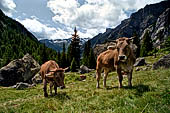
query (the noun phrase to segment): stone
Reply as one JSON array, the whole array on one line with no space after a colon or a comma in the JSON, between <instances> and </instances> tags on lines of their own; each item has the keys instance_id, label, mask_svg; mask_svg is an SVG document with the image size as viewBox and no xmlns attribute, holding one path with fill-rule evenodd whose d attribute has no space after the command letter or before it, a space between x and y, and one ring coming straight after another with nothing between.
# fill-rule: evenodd
<instances>
[{"instance_id":1,"label":"stone","mask_svg":"<svg viewBox=\"0 0 170 113\"><path fill-rule=\"evenodd\" d=\"M135 67L139 66L143 66L146 65L145 59L143 58L137 58L135 64L134 65Z\"/></svg>"},{"instance_id":2,"label":"stone","mask_svg":"<svg viewBox=\"0 0 170 113\"><path fill-rule=\"evenodd\" d=\"M81 65L80 68L80 72L81 74L88 73L92 70L90 69L86 66L85 65Z\"/></svg>"},{"instance_id":3,"label":"stone","mask_svg":"<svg viewBox=\"0 0 170 113\"><path fill-rule=\"evenodd\" d=\"M162 67L163 68L170 68L170 54L167 55L161 58L156 62L152 65L152 69L154 69L154 70Z\"/></svg>"},{"instance_id":4,"label":"stone","mask_svg":"<svg viewBox=\"0 0 170 113\"><path fill-rule=\"evenodd\" d=\"M134 70L136 71L140 71L142 69L138 67Z\"/></svg>"},{"instance_id":5,"label":"stone","mask_svg":"<svg viewBox=\"0 0 170 113\"><path fill-rule=\"evenodd\" d=\"M42 78L38 72L32 79L32 83L37 84L42 83Z\"/></svg>"},{"instance_id":6,"label":"stone","mask_svg":"<svg viewBox=\"0 0 170 113\"><path fill-rule=\"evenodd\" d=\"M0 86L6 86L6 87L14 85L19 82L25 82L30 83L32 78L40 69L40 65L33 59L31 55L27 54L21 59L17 59L12 61L7 65L1 68L0 71Z\"/></svg>"},{"instance_id":7,"label":"stone","mask_svg":"<svg viewBox=\"0 0 170 113\"><path fill-rule=\"evenodd\" d=\"M30 88L34 86L35 85L33 85L26 83L20 82L18 83L12 87L15 88L18 90L25 89L26 88Z\"/></svg>"}]
</instances>

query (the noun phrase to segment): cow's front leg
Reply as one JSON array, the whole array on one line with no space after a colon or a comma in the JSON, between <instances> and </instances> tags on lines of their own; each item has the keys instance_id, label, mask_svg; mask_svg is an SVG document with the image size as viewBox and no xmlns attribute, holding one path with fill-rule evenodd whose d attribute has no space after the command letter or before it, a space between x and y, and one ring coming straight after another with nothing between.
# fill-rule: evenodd
<instances>
[{"instance_id":1,"label":"cow's front leg","mask_svg":"<svg viewBox=\"0 0 170 113\"><path fill-rule=\"evenodd\" d=\"M54 85L55 95L57 95L57 84L55 82Z\"/></svg>"},{"instance_id":2,"label":"cow's front leg","mask_svg":"<svg viewBox=\"0 0 170 113\"><path fill-rule=\"evenodd\" d=\"M101 71L99 70L97 70L96 75L97 85L96 83L96 88L100 88L99 83L101 75Z\"/></svg>"},{"instance_id":3,"label":"cow's front leg","mask_svg":"<svg viewBox=\"0 0 170 113\"><path fill-rule=\"evenodd\" d=\"M132 82L131 84L132 78L132 74L133 70L131 70L128 74L128 86L131 87L132 87Z\"/></svg>"},{"instance_id":4,"label":"cow's front leg","mask_svg":"<svg viewBox=\"0 0 170 113\"><path fill-rule=\"evenodd\" d=\"M44 92L44 97L48 97L47 90L47 82L44 78L43 83L44 87L43 85Z\"/></svg>"},{"instance_id":5,"label":"cow's front leg","mask_svg":"<svg viewBox=\"0 0 170 113\"><path fill-rule=\"evenodd\" d=\"M103 83L103 87L107 88L106 87L106 81L108 73L108 70L106 68L104 71L104 76Z\"/></svg>"},{"instance_id":6,"label":"cow's front leg","mask_svg":"<svg viewBox=\"0 0 170 113\"><path fill-rule=\"evenodd\" d=\"M122 88L123 87L122 83L123 77L121 71L121 69L117 69L117 71L119 82L119 88Z\"/></svg>"},{"instance_id":7,"label":"cow's front leg","mask_svg":"<svg viewBox=\"0 0 170 113\"><path fill-rule=\"evenodd\" d=\"M52 97L52 92L53 82L51 80L50 85L50 94Z\"/></svg>"}]
</instances>

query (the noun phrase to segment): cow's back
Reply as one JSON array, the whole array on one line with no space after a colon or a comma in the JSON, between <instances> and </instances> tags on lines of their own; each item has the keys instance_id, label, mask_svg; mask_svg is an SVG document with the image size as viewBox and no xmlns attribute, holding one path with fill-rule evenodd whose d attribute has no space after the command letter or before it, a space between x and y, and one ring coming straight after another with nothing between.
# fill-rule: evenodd
<instances>
[{"instance_id":1,"label":"cow's back","mask_svg":"<svg viewBox=\"0 0 170 113\"><path fill-rule=\"evenodd\" d=\"M40 70L40 74L43 80L45 76L45 74L46 74L50 72L50 70L56 69L57 68L58 70L59 67L57 63L55 61L51 60L49 61L48 61L43 64L42 65Z\"/></svg>"},{"instance_id":2,"label":"cow's back","mask_svg":"<svg viewBox=\"0 0 170 113\"><path fill-rule=\"evenodd\" d=\"M109 68L113 70L114 68L114 64L116 59L117 60L116 58L117 54L116 48L115 50L110 50L110 49L100 54L97 59L97 64L96 69L103 68L101 67L105 68Z\"/></svg>"}]
</instances>

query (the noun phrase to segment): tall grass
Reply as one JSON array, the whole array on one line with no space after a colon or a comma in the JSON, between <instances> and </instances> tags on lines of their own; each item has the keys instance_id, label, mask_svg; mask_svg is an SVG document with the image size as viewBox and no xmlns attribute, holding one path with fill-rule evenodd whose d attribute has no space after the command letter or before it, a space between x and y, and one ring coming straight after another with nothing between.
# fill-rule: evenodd
<instances>
[{"instance_id":1,"label":"tall grass","mask_svg":"<svg viewBox=\"0 0 170 113\"><path fill-rule=\"evenodd\" d=\"M54 112L61 113L114 113L112 112L119 113L170 113L170 69L158 69L160 70L138 71L133 73L133 78L132 82L133 86L131 89L127 87L128 83L127 78L125 75L123 82L124 87L120 89L118 87L118 79L115 72L110 73L107 80L107 88L103 88L101 79L100 83L101 89L96 89L96 81L94 77L95 71L88 74L85 74L87 77L85 81L79 81L79 75L81 74L75 73L66 73L66 77L65 81L66 89L58 89L58 95L45 98L43 94L42 84L40 84L35 87L29 89L21 90L17 90L10 88L0 87L0 113L12 112L19 113L25 113L23 112L34 113Z\"/></svg>"}]
</instances>

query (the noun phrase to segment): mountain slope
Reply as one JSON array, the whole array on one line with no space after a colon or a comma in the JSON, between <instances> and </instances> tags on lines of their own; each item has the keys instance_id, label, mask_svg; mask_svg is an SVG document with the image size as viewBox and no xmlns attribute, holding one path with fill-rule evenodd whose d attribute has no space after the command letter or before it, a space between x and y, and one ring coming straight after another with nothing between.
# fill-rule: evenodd
<instances>
[{"instance_id":1,"label":"mountain slope","mask_svg":"<svg viewBox=\"0 0 170 113\"><path fill-rule=\"evenodd\" d=\"M151 25L155 25L158 18L166 9L170 7L170 0L166 0L168 1L163 1L159 3L148 5L147 5L143 8L139 10L135 13L133 13L130 17L130 18L123 20L120 25L119 24L116 28L108 30L102 34L98 34L98 35L91 39L91 42L93 47L97 44L102 43L108 40L112 40L122 36L129 37L133 36L134 33L136 33L138 37L140 37L145 29Z\"/></svg>"},{"instance_id":2,"label":"mountain slope","mask_svg":"<svg viewBox=\"0 0 170 113\"><path fill-rule=\"evenodd\" d=\"M49 59L55 59L56 52L46 47L37 40L35 36L28 31L23 25L16 21L8 17L0 10L0 49L0 67L4 66L12 60L20 58L24 56L24 54L28 53L30 54L41 64L45 61Z\"/></svg>"},{"instance_id":3,"label":"mountain slope","mask_svg":"<svg viewBox=\"0 0 170 113\"><path fill-rule=\"evenodd\" d=\"M44 44L48 47L53 49L57 51L62 51L63 49L63 43L65 43L66 50L70 44L72 39L70 38L66 39L58 39L52 40L44 39L39 41ZM83 45L87 40L88 42L89 38L80 38L80 45Z\"/></svg>"}]
</instances>

